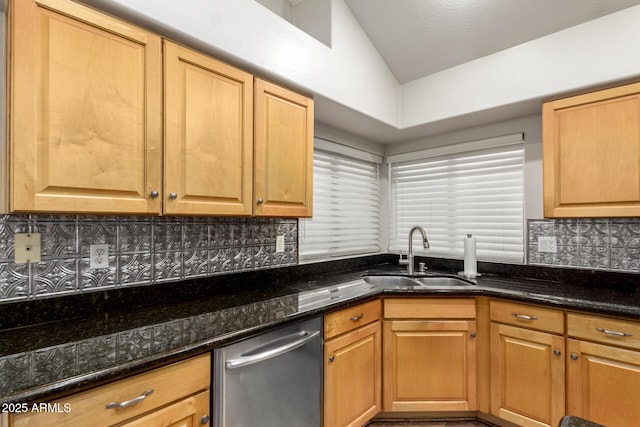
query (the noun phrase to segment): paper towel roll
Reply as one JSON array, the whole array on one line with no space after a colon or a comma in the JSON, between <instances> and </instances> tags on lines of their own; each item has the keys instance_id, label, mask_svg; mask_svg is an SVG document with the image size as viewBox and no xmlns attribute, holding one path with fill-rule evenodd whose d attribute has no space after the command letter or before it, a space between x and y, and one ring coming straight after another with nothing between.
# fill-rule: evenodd
<instances>
[{"instance_id":1,"label":"paper towel roll","mask_svg":"<svg viewBox=\"0 0 640 427\"><path fill-rule=\"evenodd\" d=\"M464 240L464 275L476 275L477 273L476 245L476 240L471 234L467 234L467 236Z\"/></svg>"}]
</instances>

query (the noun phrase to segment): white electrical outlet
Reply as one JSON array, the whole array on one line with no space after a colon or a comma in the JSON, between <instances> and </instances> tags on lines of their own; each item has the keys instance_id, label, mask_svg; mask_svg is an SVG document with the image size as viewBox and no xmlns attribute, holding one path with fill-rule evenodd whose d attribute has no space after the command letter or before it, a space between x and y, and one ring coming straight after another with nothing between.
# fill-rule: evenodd
<instances>
[{"instance_id":1,"label":"white electrical outlet","mask_svg":"<svg viewBox=\"0 0 640 427\"><path fill-rule=\"evenodd\" d=\"M555 237L546 236L538 237L538 252L551 253L557 253L557 241Z\"/></svg>"},{"instance_id":2,"label":"white electrical outlet","mask_svg":"<svg viewBox=\"0 0 640 427\"><path fill-rule=\"evenodd\" d=\"M278 235L276 238L276 253L280 253L284 252L285 248L285 244L284 235Z\"/></svg>"},{"instance_id":3,"label":"white electrical outlet","mask_svg":"<svg viewBox=\"0 0 640 427\"><path fill-rule=\"evenodd\" d=\"M15 246L14 251L16 264L33 263L41 262L41 235L38 233L15 233Z\"/></svg>"},{"instance_id":4,"label":"white electrical outlet","mask_svg":"<svg viewBox=\"0 0 640 427\"><path fill-rule=\"evenodd\" d=\"M96 269L109 268L109 244L91 244L90 247L90 269Z\"/></svg>"}]
</instances>

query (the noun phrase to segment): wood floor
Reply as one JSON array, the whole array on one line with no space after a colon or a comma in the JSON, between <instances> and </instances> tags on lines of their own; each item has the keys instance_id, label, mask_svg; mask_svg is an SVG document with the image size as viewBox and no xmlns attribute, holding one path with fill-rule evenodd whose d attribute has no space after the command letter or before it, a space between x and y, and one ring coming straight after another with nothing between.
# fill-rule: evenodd
<instances>
[{"instance_id":1,"label":"wood floor","mask_svg":"<svg viewBox=\"0 0 640 427\"><path fill-rule=\"evenodd\" d=\"M493 427L493 425L485 422L474 420L436 421L406 420L374 420L365 427Z\"/></svg>"}]
</instances>

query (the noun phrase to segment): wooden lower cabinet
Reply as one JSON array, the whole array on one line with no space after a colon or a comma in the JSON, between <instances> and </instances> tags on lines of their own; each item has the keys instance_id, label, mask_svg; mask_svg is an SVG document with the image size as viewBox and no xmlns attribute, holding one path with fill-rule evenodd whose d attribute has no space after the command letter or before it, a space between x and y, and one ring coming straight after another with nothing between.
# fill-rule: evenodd
<instances>
[{"instance_id":1,"label":"wooden lower cabinet","mask_svg":"<svg viewBox=\"0 0 640 427\"><path fill-rule=\"evenodd\" d=\"M377 299L328 314L324 318L324 427L356 427L364 425L381 410L381 345L381 301Z\"/></svg>"},{"instance_id":2,"label":"wooden lower cabinet","mask_svg":"<svg viewBox=\"0 0 640 427\"><path fill-rule=\"evenodd\" d=\"M476 358L475 321L463 320L440 321L434 320L393 320L384 322L384 351L383 382L384 386L383 407L385 411L464 411L476 409Z\"/></svg>"},{"instance_id":3,"label":"wooden lower cabinet","mask_svg":"<svg viewBox=\"0 0 640 427\"><path fill-rule=\"evenodd\" d=\"M640 405L638 405L638 396L640 396L640 352L611 346L572 339L567 340L567 412L571 415L578 416L611 427L636 427L640 418Z\"/></svg>"},{"instance_id":4,"label":"wooden lower cabinet","mask_svg":"<svg viewBox=\"0 0 640 427\"><path fill-rule=\"evenodd\" d=\"M476 309L475 300L471 298L389 298L384 300L383 351L383 411L468 411L477 409L476 370Z\"/></svg>"},{"instance_id":5,"label":"wooden lower cabinet","mask_svg":"<svg viewBox=\"0 0 640 427\"><path fill-rule=\"evenodd\" d=\"M381 408L381 330L380 321L377 321L325 342L325 350L324 423L325 427L362 426L379 412Z\"/></svg>"},{"instance_id":6,"label":"wooden lower cabinet","mask_svg":"<svg viewBox=\"0 0 640 427\"><path fill-rule=\"evenodd\" d=\"M9 416L9 427L75 427L79 426L182 427L208 425L211 417L210 408L210 397L211 365L209 353L145 373L79 393L51 402L53 407L68 408L68 412L30 412ZM111 402L120 403L135 400L137 401L120 408L107 408Z\"/></svg>"},{"instance_id":7,"label":"wooden lower cabinet","mask_svg":"<svg viewBox=\"0 0 640 427\"><path fill-rule=\"evenodd\" d=\"M492 322L490 327L491 401L491 414L521 426L529 427L558 426L560 420L565 413L565 362L564 358L565 340L563 336Z\"/></svg>"}]
</instances>

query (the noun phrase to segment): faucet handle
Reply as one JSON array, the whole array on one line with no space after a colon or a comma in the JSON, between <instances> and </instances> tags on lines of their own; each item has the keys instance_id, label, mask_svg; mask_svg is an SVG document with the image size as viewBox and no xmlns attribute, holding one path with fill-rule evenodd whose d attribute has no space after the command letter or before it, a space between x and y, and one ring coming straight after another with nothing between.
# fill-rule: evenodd
<instances>
[{"instance_id":1,"label":"faucet handle","mask_svg":"<svg viewBox=\"0 0 640 427\"><path fill-rule=\"evenodd\" d=\"M400 257L398 263L400 265L408 265L409 262L408 257L408 256L403 258L403 254L401 250L399 255Z\"/></svg>"}]
</instances>

